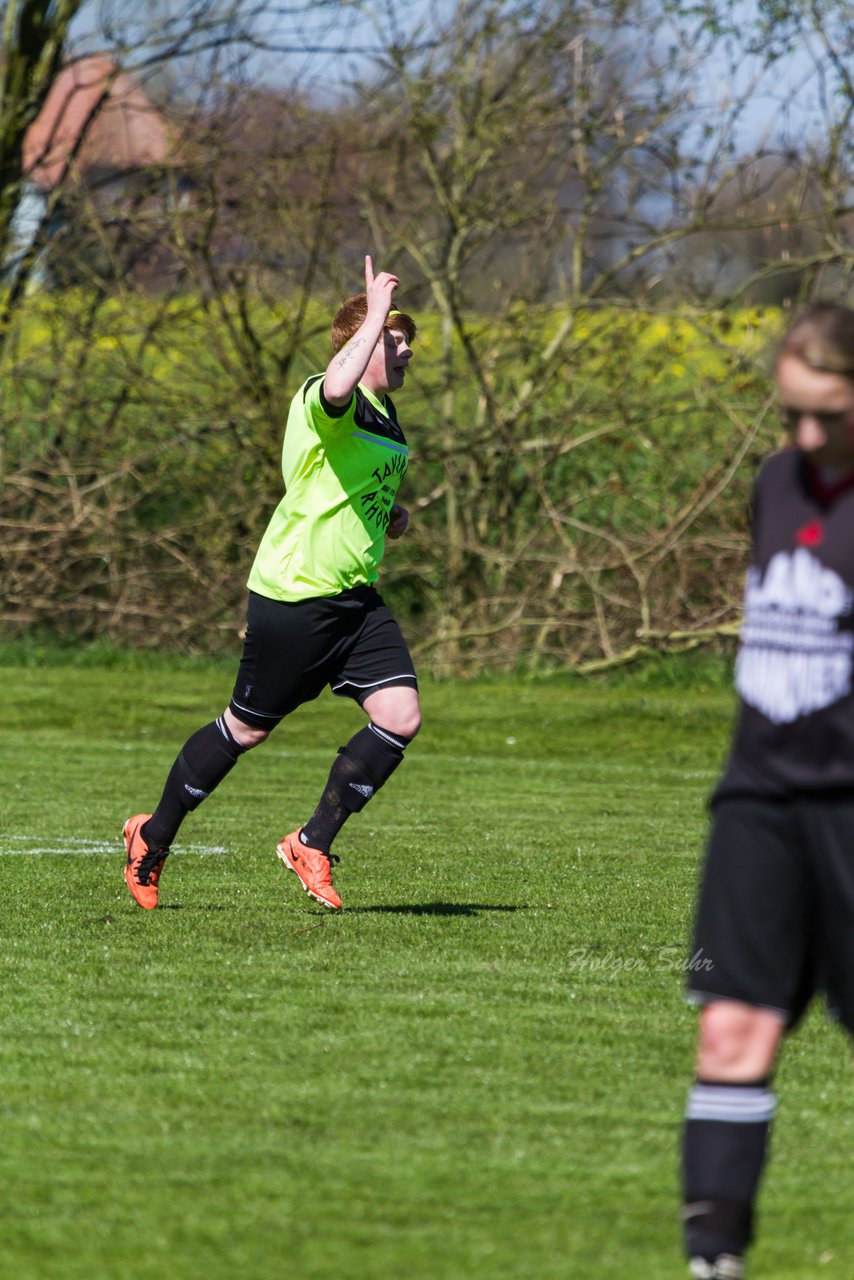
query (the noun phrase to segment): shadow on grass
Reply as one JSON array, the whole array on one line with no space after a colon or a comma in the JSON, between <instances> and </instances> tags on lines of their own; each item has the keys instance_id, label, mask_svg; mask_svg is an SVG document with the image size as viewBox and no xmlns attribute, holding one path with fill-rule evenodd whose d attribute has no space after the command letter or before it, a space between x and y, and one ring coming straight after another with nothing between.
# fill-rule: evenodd
<instances>
[{"instance_id":1,"label":"shadow on grass","mask_svg":"<svg viewBox=\"0 0 854 1280\"><path fill-rule=\"evenodd\" d=\"M346 914L395 914L453 916L474 916L481 912L513 912L532 909L526 906L500 904L431 902L419 904L383 904L361 907L346 908Z\"/></svg>"},{"instance_id":2,"label":"shadow on grass","mask_svg":"<svg viewBox=\"0 0 854 1280\"><path fill-rule=\"evenodd\" d=\"M462 903L433 902L417 904L380 904L358 907L348 907L340 914L314 904L304 903L309 915L331 920L356 914L396 914L417 916L472 917L484 912L503 913L537 910L536 906L509 904ZM219 912L230 910L226 903L199 903L189 906L180 902L158 903L157 914L168 911ZM118 923L119 915L107 914L90 919L85 923L97 925ZM128 914L141 916L149 913L137 912Z\"/></svg>"}]
</instances>

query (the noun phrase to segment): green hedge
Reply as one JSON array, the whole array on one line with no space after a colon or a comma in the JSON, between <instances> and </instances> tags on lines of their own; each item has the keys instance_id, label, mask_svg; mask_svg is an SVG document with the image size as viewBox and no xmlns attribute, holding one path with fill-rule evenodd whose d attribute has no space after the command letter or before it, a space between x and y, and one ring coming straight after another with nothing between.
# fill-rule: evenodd
<instances>
[{"instance_id":1,"label":"green hedge","mask_svg":"<svg viewBox=\"0 0 854 1280\"><path fill-rule=\"evenodd\" d=\"M441 675L477 670L564 666L623 656L639 643L661 643L655 633L716 634L736 617L746 541L745 514L751 471L778 438L764 363L781 321L774 311L650 314L611 307L591 311L519 310L500 318L472 317L450 342L437 315L422 316L410 380L397 403L413 453L403 499L413 510L411 532L387 555L383 587L412 637L423 668ZM30 298L3 352L3 557L0 571L7 628L49 627L62 636L211 652L238 646L247 567L282 485L278 457L288 403L306 375L323 368L329 356L326 305L317 304L297 325L287 309L198 299L99 298L78 292ZM566 320L572 325L544 374L541 356Z\"/></svg>"}]
</instances>

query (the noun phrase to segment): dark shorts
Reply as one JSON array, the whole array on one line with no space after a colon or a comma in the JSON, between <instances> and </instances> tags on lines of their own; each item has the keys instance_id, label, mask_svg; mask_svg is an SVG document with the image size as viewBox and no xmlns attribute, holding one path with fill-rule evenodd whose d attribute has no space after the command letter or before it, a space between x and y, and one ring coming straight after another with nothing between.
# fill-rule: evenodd
<instances>
[{"instance_id":1,"label":"dark shorts","mask_svg":"<svg viewBox=\"0 0 854 1280\"><path fill-rule=\"evenodd\" d=\"M781 1012L790 1028L797 1023L814 994L823 989L831 1012L854 1034L854 798L846 793L820 793L779 800L739 797L721 800L714 806L712 828L701 882L688 977L689 998L703 1004L719 997Z\"/></svg>"},{"instance_id":2,"label":"dark shorts","mask_svg":"<svg viewBox=\"0 0 854 1280\"><path fill-rule=\"evenodd\" d=\"M399 685L418 686L412 660L399 626L374 587L358 587L336 595L287 604L250 592L244 648L230 706L236 717L251 726L270 729L302 703L315 699L328 684L335 694L351 697L360 702L379 687Z\"/></svg>"}]
</instances>

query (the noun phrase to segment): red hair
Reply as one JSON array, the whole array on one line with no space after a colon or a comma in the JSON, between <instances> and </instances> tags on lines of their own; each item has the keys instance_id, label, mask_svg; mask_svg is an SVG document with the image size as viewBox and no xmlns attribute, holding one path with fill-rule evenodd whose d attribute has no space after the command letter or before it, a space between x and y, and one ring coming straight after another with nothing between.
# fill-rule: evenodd
<instances>
[{"instance_id":1,"label":"red hair","mask_svg":"<svg viewBox=\"0 0 854 1280\"><path fill-rule=\"evenodd\" d=\"M337 352L351 339L367 318L367 301L365 292L361 292L348 298L338 310L332 322L331 335L333 349ZM416 336L416 324L410 315L392 308L384 324L384 330L399 329L403 331L410 345Z\"/></svg>"}]
</instances>

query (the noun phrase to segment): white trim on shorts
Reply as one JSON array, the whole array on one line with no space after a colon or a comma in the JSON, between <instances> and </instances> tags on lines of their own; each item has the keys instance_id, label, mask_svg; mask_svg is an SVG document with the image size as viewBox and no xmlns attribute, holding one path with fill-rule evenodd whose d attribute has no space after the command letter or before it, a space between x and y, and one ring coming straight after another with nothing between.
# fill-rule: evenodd
<instances>
[{"instance_id":1,"label":"white trim on shorts","mask_svg":"<svg viewBox=\"0 0 854 1280\"><path fill-rule=\"evenodd\" d=\"M373 689L392 682L409 681L417 684L417 676L412 673L402 673L364 684L360 684L351 680L345 680L335 685L330 686L333 693L339 696L346 696L339 694L339 690L349 687L357 689Z\"/></svg>"},{"instance_id":2,"label":"white trim on shorts","mask_svg":"<svg viewBox=\"0 0 854 1280\"><path fill-rule=\"evenodd\" d=\"M685 993L685 1001L690 1005L703 1008L712 1003L724 1002L741 1004L753 1009L774 1013L786 1021L792 1019L792 1011L768 1004L758 1004L754 1001L737 996L714 993L692 988L688 988Z\"/></svg>"},{"instance_id":3,"label":"white trim on shorts","mask_svg":"<svg viewBox=\"0 0 854 1280\"><path fill-rule=\"evenodd\" d=\"M234 707L251 715L274 720L279 721L283 718L280 714L274 713L268 713L247 707L239 703L232 697L229 705Z\"/></svg>"}]
</instances>

